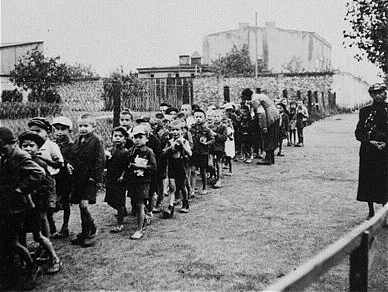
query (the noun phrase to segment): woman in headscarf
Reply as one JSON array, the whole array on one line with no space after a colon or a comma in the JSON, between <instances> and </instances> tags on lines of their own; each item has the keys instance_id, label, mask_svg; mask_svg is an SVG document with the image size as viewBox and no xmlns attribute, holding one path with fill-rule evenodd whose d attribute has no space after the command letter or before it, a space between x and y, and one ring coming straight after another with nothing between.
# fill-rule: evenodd
<instances>
[{"instance_id":1,"label":"woman in headscarf","mask_svg":"<svg viewBox=\"0 0 388 292\"><path fill-rule=\"evenodd\" d=\"M260 106L262 106L264 110L266 118L265 120L266 124L262 127L263 134L263 138L264 150L266 153L265 159L257 161L257 164L262 165L270 165L275 163L275 159L274 152L278 146L279 124L280 115L278 110L276 106L272 100L268 96L264 94L252 94L252 105L255 111L259 109Z\"/></svg>"},{"instance_id":2,"label":"woman in headscarf","mask_svg":"<svg viewBox=\"0 0 388 292\"><path fill-rule=\"evenodd\" d=\"M361 142L360 152L359 177L357 199L359 201L368 202L369 212L368 219L375 215L373 203L386 204L388 200L388 191L387 187L388 177L387 173L388 163L388 152L387 148L388 136L388 105L385 101L387 97L387 85L380 83L371 86L368 91L373 100L372 104L360 109L359 116L359 121L355 133L356 139Z\"/></svg>"}]
</instances>

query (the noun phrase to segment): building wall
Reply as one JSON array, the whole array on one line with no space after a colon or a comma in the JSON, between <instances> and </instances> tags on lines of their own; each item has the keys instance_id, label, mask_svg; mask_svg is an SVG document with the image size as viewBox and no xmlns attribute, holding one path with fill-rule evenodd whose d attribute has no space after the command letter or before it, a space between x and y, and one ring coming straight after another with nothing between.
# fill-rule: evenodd
<instances>
[{"instance_id":1,"label":"building wall","mask_svg":"<svg viewBox=\"0 0 388 292\"><path fill-rule=\"evenodd\" d=\"M139 78L143 79L148 78L175 78L178 72L164 72L146 73L140 73L139 71L138 76ZM179 77L191 77L192 72L179 72ZM152 77L151 77L151 73L154 76Z\"/></svg>"},{"instance_id":2,"label":"building wall","mask_svg":"<svg viewBox=\"0 0 388 292\"><path fill-rule=\"evenodd\" d=\"M285 65L293 58L299 58L302 62L301 67L310 72L322 72L329 68L331 61L331 48L314 33L308 32L288 30L276 28L274 23L270 22L265 28L257 28L257 58L265 61L269 70L274 73L283 72L283 65ZM239 49L244 44L248 44L251 59L253 63L255 59L256 40L255 42L256 27L242 26L239 29L212 34L204 37L203 44L203 60L205 64L209 64L212 60L216 59L220 56L224 56L236 45Z\"/></svg>"},{"instance_id":3,"label":"building wall","mask_svg":"<svg viewBox=\"0 0 388 292\"><path fill-rule=\"evenodd\" d=\"M358 108L372 101L368 92L369 84L361 79L356 77L349 73L341 72L334 75L332 88L336 93L336 100L339 107L352 109L354 108Z\"/></svg>"},{"instance_id":4,"label":"building wall","mask_svg":"<svg viewBox=\"0 0 388 292\"><path fill-rule=\"evenodd\" d=\"M296 100L300 98L304 100L306 105L316 108L317 104L320 111L325 111L329 103L329 95L336 94L336 104L341 107L352 109L357 105L366 103L369 99L367 91L368 87L367 83L347 73L326 74L324 73L307 73L303 74L291 74L287 76L283 74L273 74L256 78L245 77L225 78L215 76L203 77L198 77L193 80L194 102L202 106L207 107L212 104L219 106L224 103L224 87L229 86L230 98L232 102L239 103L242 90L246 88L254 89L259 88L267 93L271 99L283 98L284 90L287 90L287 100ZM311 96L309 105L309 95Z\"/></svg>"},{"instance_id":5,"label":"building wall","mask_svg":"<svg viewBox=\"0 0 388 292\"><path fill-rule=\"evenodd\" d=\"M36 47L38 47L38 50L43 52L43 43L36 43L34 44L30 44L24 45L22 44L17 46L3 47L0 48L1 62L1 74L8 74L13 70L19 59L23 57L27 52L28 51L30 51Z\"/></svg>"}]
</instances>

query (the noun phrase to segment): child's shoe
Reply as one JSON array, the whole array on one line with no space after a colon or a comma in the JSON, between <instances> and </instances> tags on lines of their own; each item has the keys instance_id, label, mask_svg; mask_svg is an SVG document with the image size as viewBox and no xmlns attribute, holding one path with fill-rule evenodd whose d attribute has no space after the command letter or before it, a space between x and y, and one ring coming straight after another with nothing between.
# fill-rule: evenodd
<instances>
[{"instance_id":1,"label":"child's shoe","mask_svg":"<svg viewBox=\"0 0 388 292\"><path fill-rule=\"evenodd\" d=\"M277 156L282 157L284 157L284 153L283 155L280 151L279 153L278 151Z\"/></svg>"},{"instance_id":2,"label":"child's shoe","mask_svg":"<svg viewBox=\"0 0 388 292\"><path fill-rule=\"evenodd\" d=\"M69 235L69 230L63 229L62 229L56 233L51 237L54 239L60 239L67 238Z\"/></svg>"},{"instance_id":3,"label":"child's shoe","mask_svg":"<svg viewBox=\"0 0 388 292\"><path fill-rule=\"evenodd\" d=\"M82 244L81 243L81 247L86 248L91 247L95 245L97 241L96 238L85 238Z\"/></svg>"},{"instance_id":4,"label":"child's shoe","mask_svg":"<svg viewBox=\"0 0 388 292\"><path fill-rule=\"evenodd\" d=\"M200 193L200 195L206 195L210 192L207 190L201 190Z\"/></svg>"},{"instance_id":5,"label":"child's shoe","mask_svg":"<svg viewBox=\"0 0 388 292\"><path fill-rule=\"evenodd\" d=\"M153 209L153 213L159 213L163 210L162 209L161 205L156 205Z\"/></svg>"},{"instance_id":6,"label":"child's shoe","mask_svg":"<svg viewBox=\"0 0 388 292\"><path fill-rule=\"evenodd\" d=\"M174 212L174 208L176 207L173 206L168 206L168 208L163 210L163 217L167 219L170 218L172 218Z\"/></svg>"},{"instance_id":7,"label":"child's shoe","mask_svg":"<svg viewBox=\"0 0 388 292\"><path fill-rule=\"evenodd\" d=\"M117 225L119 226L115 226L111 231L111 233L118 233L122 231L123 229L123 225Z\"/></svg>"},{"instance_id":8,"label":"child's shoe","mask_svg":"<svg viewBox=\"0 0 388 292\"><path fill-rule=\"evenodd\" d=\"M142 231L141 230L137 230L135 233L130 236L130 239L136 240L141 238L143 235Z\"/></svg>"},{"instance_id":9,"label":"child's shoe","mask_svg":"<svg viewBox=\"0 0 388 292\"><path fill-rule=\"evenodd\" d=\"M82 245L84 242L84 235L82 233L78 233L80 234L77 234L76 238L71 240L71 244L74 245Z\"/></svg>"},{"instance_id":10,"label":"child's shoe","mask_svg":"<svg viewBox=\"0 0 388 292\"><path fill-rule=\"evenodd\" d=\"M180 208L180 213L188 213L189 211L189 203L187 202L185 202L182 206L181 210Z\"/></svg>"},{"instance_id":11,"label":"child's shoe","mask_svg":"<svg viewBox=\"0 0 388 292\"><path fill-rule=\"evenodd\" d=\"M247 158L244 162L250 164L248 163L252 163L252 159L251 158Z\"/></svg>"},{"instance_id":12,"label":"child's shoe","mask_svg":"<svg viewBox=\"0 0 388 292\"><path fill-rule=\"evenodd\" d=\"M222 187L221 180L217 180L215 184L214 183L214 188L218 188Z\"/></svg>"},{"instance_id":13,"label":"child's shoe","mask_svg":"<svg viewBox=\"0 0 388 292\"><path fill-rule=\"evenodd\" d=\"M59 259L55 260L53 260L50 264L46 271L47 274L55 274L59 272L62 268L62 261Z\"/></svg>"}]
</instances>

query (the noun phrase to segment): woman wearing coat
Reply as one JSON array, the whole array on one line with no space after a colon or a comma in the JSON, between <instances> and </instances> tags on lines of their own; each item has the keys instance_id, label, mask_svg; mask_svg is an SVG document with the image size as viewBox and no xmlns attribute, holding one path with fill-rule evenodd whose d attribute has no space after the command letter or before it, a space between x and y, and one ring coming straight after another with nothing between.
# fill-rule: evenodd
<instances>
[{"instance_id":1,"label":"woman wearing coat","mask_svg":"<svg viewBox=\"0 0 388 292\"><path fill-rule=\"evenodd\" d=\"M388 200L388 191L387 187L388 175L388 152L387 148L388 136L388 105L385 101L387 96L387 85L380 83L371 86L368 91L373 101L373 103L360 109L359 116L359 121L355 133L356 139L361 142L360 151L359 177L357 199L359 201L368 202L369 212L368 219L375 215L373 203L386 204Z\"/></svg>"}]
</instances>

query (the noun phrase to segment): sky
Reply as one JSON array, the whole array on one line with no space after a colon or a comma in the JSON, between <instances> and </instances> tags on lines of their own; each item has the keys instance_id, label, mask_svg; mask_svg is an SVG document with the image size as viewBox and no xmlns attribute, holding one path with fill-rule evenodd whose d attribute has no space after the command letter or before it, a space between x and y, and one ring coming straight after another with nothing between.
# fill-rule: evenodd
<instances>
[{"instance_id":1,"label":"sky","mask_svg":"<svg viewBox=\"0 0 388 292\"><path fill-rule=\"evenodd\" d=\"M123 66L124 70L135 71L137 67L168 66L178 65L178 56L182 54L192 54L195 50L202 54L202 38L208 34L238 28L239 22L255 23L255 12L258 12L258 26L265 26L266 21L275 21L277 27L296 30L314 31L332 44L332 61L334 68L349 72L370 82L376 82L379 70L367 61L359 63L353 57L355 50L345 49L342 44L344 40L342 34L347 25L344 19L346 12L346 0L196 0L64 0L1 0L1 42L22 42L44 40L45 54L50 57L61 56L61 61L72 64L77 62L90 66L103 77Z\"/></svg>"}]
</instances>

